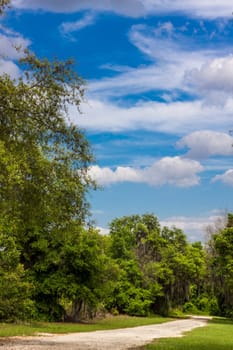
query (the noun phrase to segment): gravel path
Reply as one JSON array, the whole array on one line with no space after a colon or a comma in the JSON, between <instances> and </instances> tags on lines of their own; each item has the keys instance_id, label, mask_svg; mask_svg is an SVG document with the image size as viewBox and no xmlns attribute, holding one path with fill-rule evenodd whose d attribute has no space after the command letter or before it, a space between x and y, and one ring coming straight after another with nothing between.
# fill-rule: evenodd
<instances>
[{"instance_id":1,"label":"gravel path","mask_svg":"<svg viewBox=\"0 0 233 350\"><path fill-rule=\"evenodd\" d=\"M61 335L52 335L50 334L32 337L14 337L6 339L0 337L0 350L80 350L120 350L133 349L151 342L155 339L167 337L180 337L183 333L198 327L206 326L207 318L195 318L173 321L157 325L141 326L139 327L113 330L89 332L85 333L76 333Z\"/></svg>"}]
</instances>

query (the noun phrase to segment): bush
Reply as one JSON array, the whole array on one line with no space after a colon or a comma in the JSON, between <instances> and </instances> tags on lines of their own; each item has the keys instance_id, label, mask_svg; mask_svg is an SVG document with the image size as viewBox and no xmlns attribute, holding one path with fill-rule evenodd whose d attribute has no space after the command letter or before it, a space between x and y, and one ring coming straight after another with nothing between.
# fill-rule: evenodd
<instances>
[{"instance_id":1,"label":"bush","mask_svg":"<svg viewBox=\"0 0 233 350\"><path fill-rule=\"evenodd\" d=\"M220 314L220 312L217 300L215 297L211 299L209 303L209 307L210 315L211 315L215 316Z\"/></svg>"},{"instance_id":2,"label":"bush","mask_svg":"<svg viewBox=\"0 0 233 350\"><path fill-rule=\"evenodd\" d=\"M197 301L196 305L198 309L199 310L204 312L208 312L209 314L210 308L210 301L208 297L204 296L200 298Z\"/></svg>"},{"instance_id":3,"label":"bush","mask_svg":"<svg viewBox=\"0 0 233 350\"><path fill-rule=\"evenodd\" d=\"M191 302L186 302L183 307L183 312L186 313L198 313L198 310L196 306Z\"/></svg>"},{"instance_id":4,"label":"bush","mask_svg":"<svg viewBox=\"0 0 233 350\"><path fill-rule=\"evenodd\" d=\"M149 313L149 308L151 304L151 302L150 300L146 300L137 299L133 300L130 300L130 302L128 308L125 309L126 313L132 316L147 316Z\"/></svg>"}]
</instances>

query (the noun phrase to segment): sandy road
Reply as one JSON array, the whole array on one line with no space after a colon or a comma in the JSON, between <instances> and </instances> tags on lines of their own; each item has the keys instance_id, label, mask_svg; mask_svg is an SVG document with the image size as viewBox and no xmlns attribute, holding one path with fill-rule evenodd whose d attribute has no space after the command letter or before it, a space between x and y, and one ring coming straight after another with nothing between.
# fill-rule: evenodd
<instances>
[{"instance_id":1,"label":"sandy road","mask_svg":"<svg viewBox=\"0 0 233 350\"><path fill-rule=\"evenodd\" d=\"M182 336L183 333L198 327L206 326L207 322L207 318L191 318L189 319L173 321L157 325L141 326L139 327L113 330L82 333L76 333L61 335L46 335L31 337L13 337L6 340L2 338L0 340L0 350L80 350L123 350L135 348L151 342L156 338L173 337L177 337Z\"/></svg>"}]
</instances>

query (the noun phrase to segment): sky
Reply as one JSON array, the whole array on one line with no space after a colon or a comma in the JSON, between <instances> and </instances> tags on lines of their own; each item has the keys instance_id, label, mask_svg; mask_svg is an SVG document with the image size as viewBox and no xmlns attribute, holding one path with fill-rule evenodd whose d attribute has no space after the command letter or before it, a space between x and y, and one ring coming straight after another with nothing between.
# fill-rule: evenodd
<instances>
[{"instance_id":1,"label":"sky","mask_svg":"<svg viewBox=\"0 0 233 350\"><path fill-rule=\"evenodd\" d=\"M233 0L36 0L12 0L11 9L1 18L0 29L0 59L0 73L7 73L17 79L21 73L17 63L18 54L13 46L27 47L41 57L64 59L74 58L76 71L87 83L85 100L81 106L81 114L70 106L69 113L71 121L85 130L86 135L92 146L96 161L90 169L90 174L101 186L101 190L89 194L92 216L102 233L108 233L108 225L114 218L128 215L150 213L155 214L162 225L175 226L184 230L190 241L206 240L206 227L233 210L233 139L232 135L233 121Z\"/></svg>"}]
</instances>

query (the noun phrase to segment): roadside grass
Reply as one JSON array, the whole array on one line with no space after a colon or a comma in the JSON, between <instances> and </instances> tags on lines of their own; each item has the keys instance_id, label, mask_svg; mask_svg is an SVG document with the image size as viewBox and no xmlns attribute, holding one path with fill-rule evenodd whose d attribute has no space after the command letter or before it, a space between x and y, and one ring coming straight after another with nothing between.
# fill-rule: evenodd
<instances>
[{"instance_id":1,"label":"roadside grass","mask_svg":"<svg viewBox=\"0 0 233 350\"><path fill-rule=\"evenodd\" d=\"M180 338L172 338L160 339L151 344L141 348L141 350L233 350L233 321L225 319L217 319L217 318L210 321L206 327L196 329L192 331L187 333L184 337Z\"/></svg>"},{"instance_id":2,"label":"roadside grass","mask_svg":"<svg viewBox=\"0 0 233 350\"><path fill-rule=\"evenodd\" d=\"M43 322L21 323L17 324L5 323L0 323L0 337L21 336L35 335L38 333L63 333L84 332L100 330L107 330L140 326L144 325L157 324L167 322L171 320L171 318L166 318L158 316L150 317L141 317L119 316L111 316L101 320L95 320L88 323L61 323Z\"/></svg>"}]
</instances>

